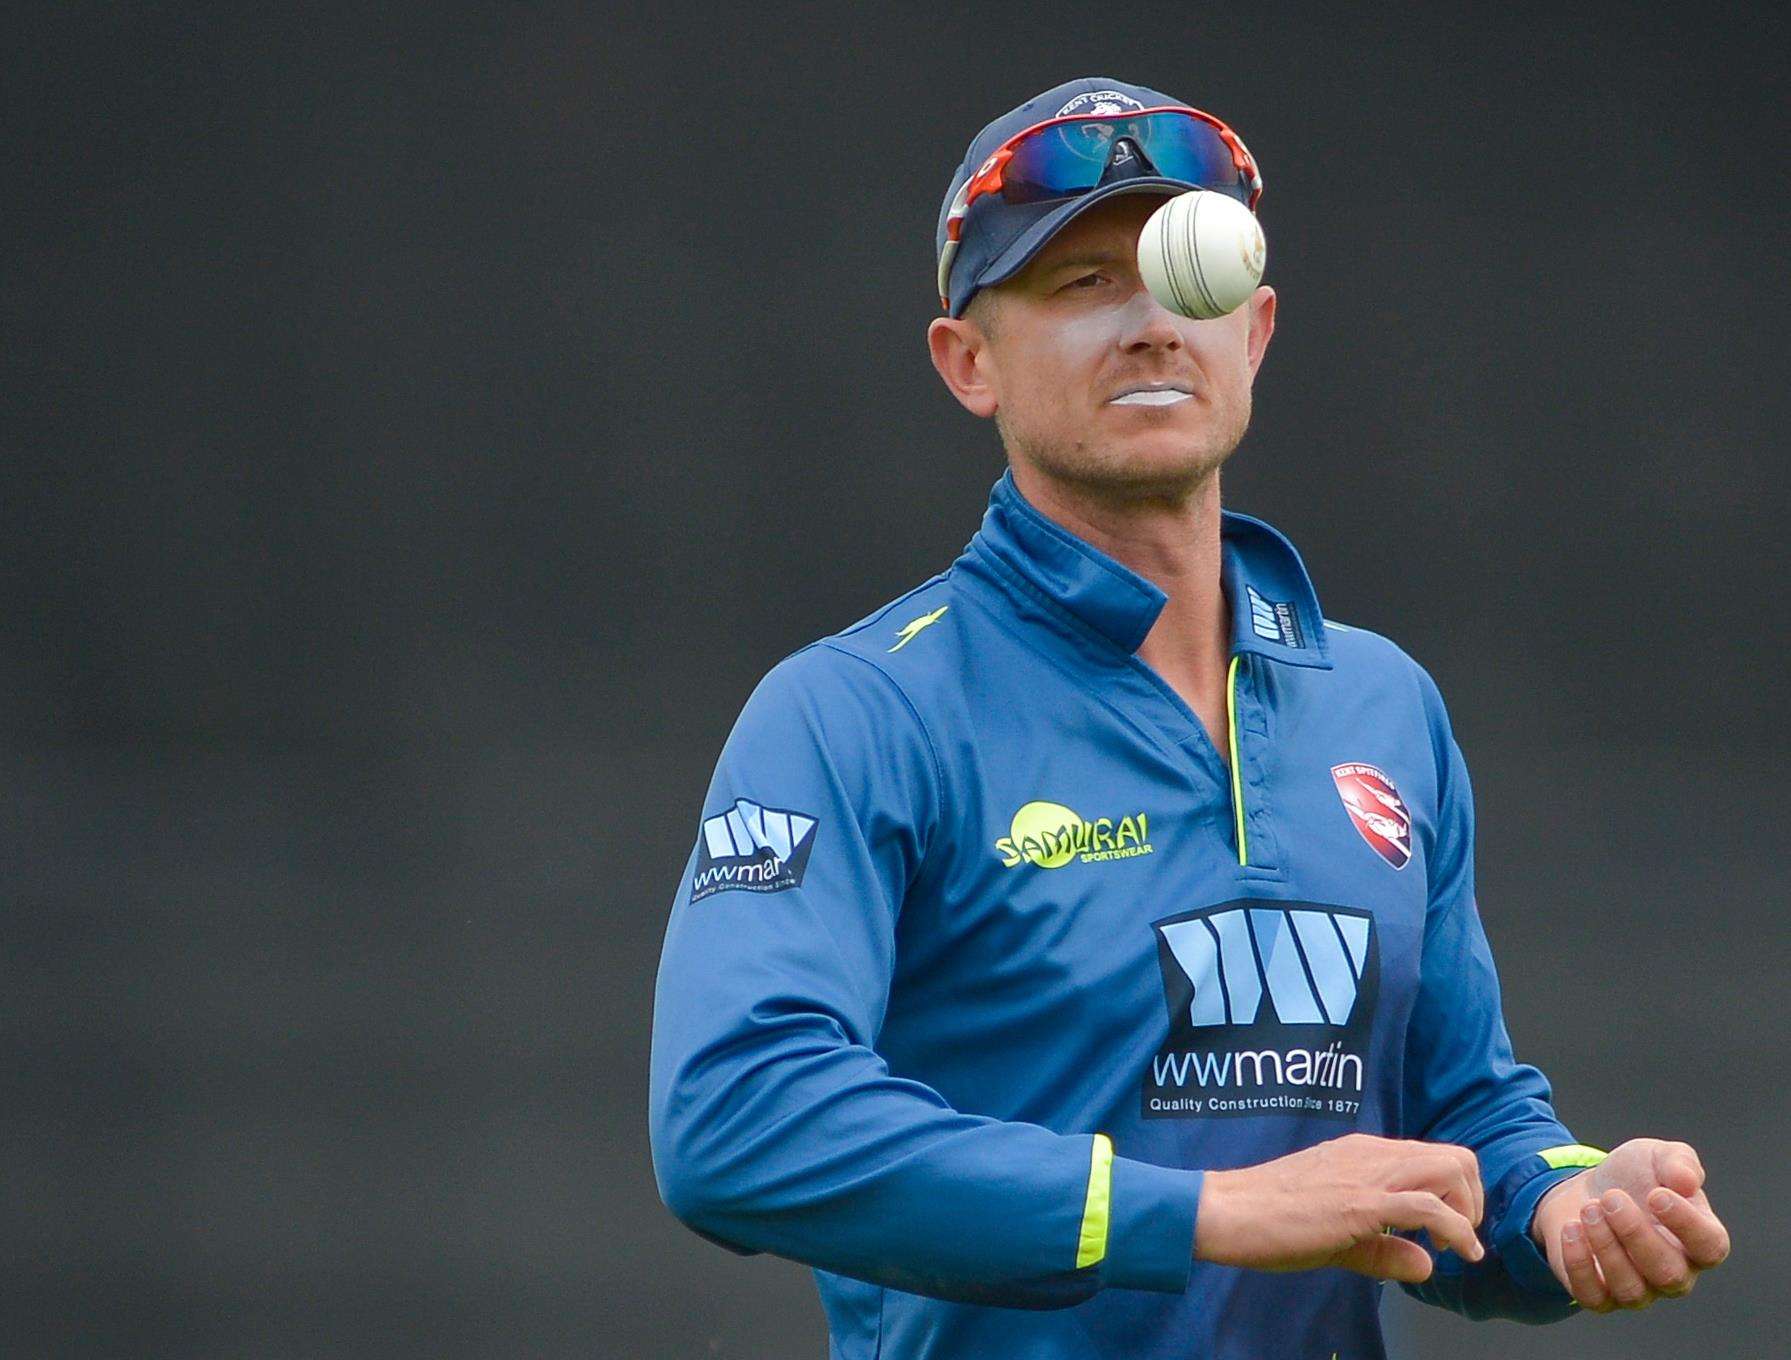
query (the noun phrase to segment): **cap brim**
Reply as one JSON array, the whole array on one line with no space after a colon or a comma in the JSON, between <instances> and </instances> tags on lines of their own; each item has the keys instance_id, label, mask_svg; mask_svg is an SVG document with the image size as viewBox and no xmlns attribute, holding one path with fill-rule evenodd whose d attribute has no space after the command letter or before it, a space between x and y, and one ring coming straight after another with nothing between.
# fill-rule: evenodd
<instances>
[{"instance_id":1,"label":"cap brim","mask_svg":"<svg viewBox=\"0 0 1791 1360\"><path fill-rule=\"evenodd\" d=\"M1021 271L1057 231L1100 202L1124 194L1154 191L1172 196L1201 189L1200 185L1158 176L1140 176L1103 185L1075 198L1032 224L983 270L976 282L977 289L999 284ZM954 310L954 316L963 314L960 306Z\"/></svg>"}]
</instances>

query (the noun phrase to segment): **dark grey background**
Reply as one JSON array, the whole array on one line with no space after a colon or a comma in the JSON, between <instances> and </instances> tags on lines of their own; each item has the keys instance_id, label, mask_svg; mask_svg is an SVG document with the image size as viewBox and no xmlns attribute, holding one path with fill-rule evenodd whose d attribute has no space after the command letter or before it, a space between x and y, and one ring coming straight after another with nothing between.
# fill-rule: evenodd
<instances>
[{"instance_id":1,"label":"dark grey background","mask_svg":"<svg viewBox=\"0 0 1791 1360\"><path fill-rule=\"evenodd\" d=\"M1422 6L516 6L443 3L398 11L59 4L13 25L5 48L4 481L0 485L0 727L6 854L0 1350L9 1356L822 1356L825 1331L806 1270L727 1254L680 1228L655 1197L643 1110L652 982L665 915L718 745L762 671L944 566L973 531L1001 460L994 431L954 405L926 361L936 207L966 142L986 118L1073 74L1113 75L1166 89L1232 120L1260 158L1279 324L1225 496L1296 539L1331 615L1390 633L1439 677L1478 784L1482 902L1519 1054L1544 1066L1581 1137L1680 1136L1702 1149L1737 1251L1687 1302L1535 1330L1395 1305L1414 1352L1458 1357L1763 1355L1781 1343L1786 955L1783 21L1776 10Z\"/></svg>"}]
</instances>

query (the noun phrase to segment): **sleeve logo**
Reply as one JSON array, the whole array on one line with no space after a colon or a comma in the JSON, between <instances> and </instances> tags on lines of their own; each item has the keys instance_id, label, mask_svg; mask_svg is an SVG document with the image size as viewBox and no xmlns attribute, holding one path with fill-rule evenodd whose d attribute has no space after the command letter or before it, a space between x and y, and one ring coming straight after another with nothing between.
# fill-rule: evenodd
<instances>
[{"instance_id":1,"label":"sleeve logo","mask_svg":"<svg viewBox=\"0 0 1791 1360\"><path fill-rule=\"evenodd\" d=\"M797 811L766 807L741 797L728 810L704 817L690 897L692 904L728 888L762 893L777 892L801 885L818 823L816 818Z\"/></svg>"}]
</instances>

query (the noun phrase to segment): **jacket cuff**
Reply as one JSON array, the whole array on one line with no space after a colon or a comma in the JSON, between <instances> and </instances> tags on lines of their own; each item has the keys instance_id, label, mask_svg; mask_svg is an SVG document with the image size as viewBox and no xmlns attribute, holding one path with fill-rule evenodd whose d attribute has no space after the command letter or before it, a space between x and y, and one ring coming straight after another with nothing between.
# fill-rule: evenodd
<instances>
[{"instance_id":1,"label":"jacket cuff","mask_svg":"<svg viewBox=\"0 0 1791 1360\"><path fill-rule=\"evenodd\" d=\"M1535 1210L1542 1196L1555 1185L1577 1174L1581 1168L1544 1169L1525 1183L1514 1193L1493 1244L1495 1251L1516 1284L1527 1291L1546 1297L1564 1300L1571 1299L1571 1294L1563 1287L1531 1233Z\"/></svg>"},{"instance_id":2,"label":"jacket cuff","mask_svg":"<svg viewBox=\"0 0 1791 1360\"><path fill-rule=\"evenodd\" d=\"M1514 1282L1522 1289L1545 1298L1573 1303L1571 1293L1561 1284L1531 1233L1536 1208L1543 1195L1555 1185L1604 1160L1605 1151L1578 1143L1539 1150L1519 1161L1491 1192L1488 1200L1500 1206L1496 1227L1490 1243Z\"/></svg>"},{"instance_id":3,"label":"jacket cuff","mask_svg":"<svg viewBox=\"0 0 1791 1360\"><path fill-rule=\"evenodd\" d=\"M1109 1241L1103 1276L1105 1286L1179 1293L1186 1290L1192 1271L1196 1222L1204 1174L1201 1170L1170 1168L1117 1156L1111 1162Z\"/></svg>"}]
</instances>

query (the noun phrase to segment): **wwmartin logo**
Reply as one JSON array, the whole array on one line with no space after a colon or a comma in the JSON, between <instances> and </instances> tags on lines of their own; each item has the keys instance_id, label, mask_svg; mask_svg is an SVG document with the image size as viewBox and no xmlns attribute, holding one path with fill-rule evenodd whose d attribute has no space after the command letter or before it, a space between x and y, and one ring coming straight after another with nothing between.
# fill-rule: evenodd
<instances>
[{"instance_id":1,"label":"wwmartin logo","mask_svg":"<svg viewBox=\"0 0 1791 1360\"><path fill-rule=\"evenodd\" d=\"M1246 593L1250 611L1252 630L1259 638L1293 648L1304 648L1304 641L1295 607L1291 601L1275 601L1265 598L1252 586L1246 584Z\"/></svg>"},{"instance_id":2,"label":"wwmartin logo","mask_svg":"<svg viewBox=\"0 0 1791 1360\"><path fill-rule=\"evenodd\" d=\"M814 817L793 810L769 808L741 797L726 811L705 817L690 897L692 904L729 888L765 893L797 887L803 879L818 823Z\"/></svg>"},{"instance_id":3,"label":"wwmartin logo","mask_svg":"<svg viewBox=\"0 0 1791 1360\"><path fill-rule=\"evenodd\" d=\"M1370 912L1336 906L1244 900L1187 912L1154 923L1170 1031L1143 1084L1144 1117L1186 1117L1284 1112L1347 1120L1359 1111L1378 982L1378 950Z\"/></svg>"},{"instance_id":4,"label":"wwmartin logo","mask_svg":"<svg viewBox=\"0 0 1791 1360\"><path fill-rule=\"evenodd\" d=\"M1346 1024L1355 1005L1371 927L1370 917L1309 909L1239 908L1160 925L1159 931L1194 990L1188 1009L1191 1025L1254 1024L1266 994L1281 1024Z\"/></svg>"}]
</instances>

